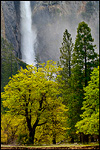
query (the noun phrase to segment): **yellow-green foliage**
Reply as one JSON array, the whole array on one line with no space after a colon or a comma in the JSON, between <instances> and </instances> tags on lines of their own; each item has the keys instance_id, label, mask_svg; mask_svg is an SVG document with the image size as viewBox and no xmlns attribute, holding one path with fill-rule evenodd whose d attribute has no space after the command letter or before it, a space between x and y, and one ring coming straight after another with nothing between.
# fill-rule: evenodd
<instances>
[{"instance_id":1,"label":"yellow-green foliage","mask_svg":"<svg viewBox=\"0 0 100 150\"><path fill-rule=\"evenodd\" d=\"M56 142L59 142L65 138L66 126L66 118L67 120L66 113L67 109L65 109L65 105L59 103L59 106L54 108L56 109L54 110L55 109L50 109L50 111L47 117L48 117L48 122L42 126L38 127L37 127L35 139L36 143L42 144L41 143L51 144L52 142L53 137L55 136L56 140ZM56 103L58 106L57 102Z\"/></svg>"},{"instance_id":2,"label":"yellow-green foliage","mask_svg":"<svg viewBox=\"0 0 100 150\"><path fill-rule=\"evenodd\" d=\"M54 132L57 138L58 134L60 136L64 134L65 126L64 122L63 124L65 118L63 113L66 111L65 107L62 103L62 99L60 95L61 93L59 86L58 77L60 81L60 78L59 71L61 71L61 68L57 66L55 62L53 61L47 61L47 64L40 64L41 67L38 68L38 71L36 67L28 64L26 69L21 68L21 69L18 74L12 76L12 77L8 83L4 88L4 92L2 92L1 96L3 100L3 106L8 108L7 115L16 116L21 116L19 117L25 121L26 121L27 126L27 130L33 130L34 126L34 124L36 124L37 135L42 136L44 135L40 132L42 129L41 125L45 125L45 131L47 134L49 130L53 130L48 134L49 138L51 135L51 138ZM17 122L15 120L15 124L12 123L13 129L16 123ZM18 125L20 123L20 119L18 122L17 120ZM38 136L38 140L39 142L39 138ZM46 127L49 126L49 128ZM9 129L10 128L6 129L9 130ZM12 120L13 121L14 117Z\"/></svg>"},{"instance_id":3,"label":"yellow-green foliage","mask_svg":"<svg viewBox=\"0 0 100 150\"><path fill-rule=\"evenodd\" d=\"M14 141L15 140L17 135L18 135L18 131L22 126L23 119L19 116L20 117L12 116L11 114L7 113L6 114L2 114L1 117L1 142L3 142L7 144L10 142Z\"/></svg>"},{"instance_id":4,"label":"yellow-green foliage","mask_svg":"<svg viewBox=\"0 0 100 150\"><path fill-rule=\"evenodd\" d=\"M76 126L77 128L77 133L82 132L85 134L89 134L94 135L92 134L99 135L99 66L98 68L94 68L94 69L91 75L91 80L89 81L89 85L86 87L84 89L86 93L85 94L85 101L83 101L83 105L82 110L84 110L83 114L81 115L82 119L81 121L77 122Z\"/></svg>"}]
</instances>

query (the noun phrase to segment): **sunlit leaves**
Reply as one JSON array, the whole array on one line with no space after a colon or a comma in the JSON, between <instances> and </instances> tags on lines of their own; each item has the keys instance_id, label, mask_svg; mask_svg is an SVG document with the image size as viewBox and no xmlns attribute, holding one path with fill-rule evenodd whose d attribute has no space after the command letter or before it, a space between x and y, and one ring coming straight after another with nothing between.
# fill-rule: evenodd
<instances>
[{"instance_id":1,"label":"sunlit leaves","mask_svg":"<svg viewBox=\"0 0 100 150\"><path fill-rule=\"evenodd\" d=\"M3 141L7 143L7 144L15 140L16 140L16 138L18 135L18 131L22 125L23 123L23 119L25 119L21 117L23 116L16 117L16 116L11 117L13 116L8 113L5 114L2 114L1 117L1 139L2 137L1 141L3 142Z\"/></svg>"},{"instance_id":2,"label":"sunlit leaves","mask_svg":"<svg viewBox=\"0 0 100 150\"><path fill-rule=\"evenodd\" d=\"M77 123L76 125L77 129L77 133L82 132L85 134L92 134L90 135L97 134L98 136L99 132L99 66L98 68L94 68L93 72L91 74L91 81L90 79L89 84L88 86L84 88L85 92L85 101L83 101L83 105L82 110L84 110L83 114L81 114L81 116L82 120L78 122Z\"/></svg>"},{"instance_id":3,"label":"sunlit leaves","mask_svg":"<svg viewBox=\"0 0 100 150\"><path fill-rule=\"evenodd\" d=\"M34 130L34 125L36 129L36 127L46 123L49 122L49 124L51 124L50 120L53 116L53 114L55 114L56 118L58 113L60 117L54 119L58 119L60 123L61 121L61 117L60 113L62 113L66 110L63 105L61 95L60 97L61 92L59 88L59 85L58 78L60 79L59 71L61 71L61 67L57 67L56 63L53 61L47 61L47 64L40 64L40 66L38 69L34 66L30 65L26 66L26 69L21 68L18 73L18 74L12 76L12 77L8 83L4 88L4 92L2 92L1 96L3 100L3 106L9 108L9 111L7 111L7 114L9 114L13 116L21 115L25 119L26 117L26 121L28 129L30 133ZM51 112L53 113L51 116ZM60 127L63 128L63 126ZM63 109L60 108L62 107Z\"/></svg>"}]
</instances>

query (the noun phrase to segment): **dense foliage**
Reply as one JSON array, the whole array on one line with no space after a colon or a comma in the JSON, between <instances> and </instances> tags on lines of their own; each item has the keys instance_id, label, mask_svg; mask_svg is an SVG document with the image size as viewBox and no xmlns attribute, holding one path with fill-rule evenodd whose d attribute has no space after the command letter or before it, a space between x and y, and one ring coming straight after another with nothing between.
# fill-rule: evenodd
<instances>
[{"instance_id":1,"label":"dense foliage","mask_svg":"<svg viewBox=\"0 0 100 150\"><path fill-rule=\"evenodd\" d=\"M85 134L89 134L94 135L92 134L99 135L99 66L98 68L94 68L93 72L91 74L91 80L89 82L88 86L84 88L85 92L84 95L86 96L84 97L85 101L83 101L83 105L81 109L84 110L83 114L81 114L81 116L82 120L81 120L78 122L77 122L76 126L78 130L77 134L79 132L83 132Z\"/></svg>"},{"instance_id":2,"label":"dense foliage","mask_svg":"<svg viewBox=\"0 0 100 150\"><path fill-rule=\"evenodd\" d=\"M84 22L80 22L78 26L77 31L76 39L73 45L71 35L66 28L63 35L63 39L62 46L60 49L61 54L59 63L52 61L47 61L47 63L39 64L41 63L37 62L36 66L26 65L13 55L12 48L6 41L2 40L2 50L1 61L2 59L1 69L2 73L1 76L3 83L1 97L3 101L3 106L5 110L5 114L2 110L1 117L1 136L2 140L1 141L6 143L17 142L21 144L27 144L31 143L38 144L55 144L63 140L73 142L77 141L80 142L85 142L92 141L91 137L99 140L98 136L99 134L99 70L98 66L99 62L98 55L95 51L96 45L93 44L94 40L92 37L90 27ZM22 66L17 68L17 65ZM19 69L17 73L16 71Z\"/></svg>"},{"instance_id":3,"label":"dense foliage","mask_svg":"<svg viewBox=\"0 0 100 150\"><path fill-rule=\"evenodd\" d=\"M14 49L13 47L6 39L2 38L1 39L1 91L5 90L3 89L5 85L9 82L9 77L12 77L12 75L15 75L20 68L20 66L21 66L25 68L26 66L26 64L16 57L15 58ZM1 104L1 108L3 113L5 112L5 110L2 105L2 102Z\"/></svg>"},{"instance_id":4,"label":"dense foliage","mask_svg":"<svg viewBox=\"0 0 100 150\"><path fill-rule=\"evenodd\" d=\"M72 55L73 45L71 36L70 32L69 34L67 29L66 29L63 35L63 39L62 46L60 49L61 57L60 55L60 60L59 64L62 66L63 70L61 72L63 80L67 83L68 81L68 77L72 76L71 75L71 61Z\"/></svg>"},{"instance_id":5,"label":"dense foliage","mask_svg":"<svg viewBox=\"0 0 100 150\"><path fill-rule=\"evenodd\" d=\"M11 77L12 75L17 73L18 68L16 58L14 56L13 50L14 50L11 44L8 43L5 39L1 38L1 91L3 91L3 87L8 83L10 75Z\"/></svg>"},{"instance_id":6,"label":"dense foliage","mask_svg":"<svg viewBox=\"0 0 100 150\"><path fill-rule=\"evenodd\" d=\"M72 63L71 76L70 81L69 81L71 86L70 89L71 95L69 95L69 111L68 113L69 117L68 122L70 129L71 127L69 134L70 132L71 137L75 139L76 135L76 131L75 124L81 119L80 116L81 112L82 114L81 106L82 108L82 103L84 99L84 92L83 88L87 86L90 79L90 75L93 69L93 68L98 66L98 56L96 52L95 51L95 45L93 45L94 39L93 39L91 34L91 30L85 22L80 22L77 29L77 32L74 49L73 48ZM84 140L85 141L86 137Z\"/></svg>"},{"instance_id":7,"label":"dense foliage","mask_svg":"<svg viewBox=\"0 0 100 150\"><path fill-rule=\"evenodd\" d=\"M73 141L78 140L81 142L87 140L85 136L84 139L85 140L80 140L84 138L76 134L76 129L75 124L79 121L81 120L80 114L82 114L83 110L81 109L83 101L84 101L84 90L83 88L87 86L90 79L90 75L93 69L93 68L98 66L98 55L95 51L96 46L94 44L93 46L94 39L93 39L91 34L91 30L85 22L80 22L77 29L77 33L74 47L72 51L73 51L73 54L72 54L70 66L71 70L70 69L71 74L69 78L66 74L67 82L68 83L63 85L64 89L63 98L64 96L64 103L68 108L69 111L67 113L67 126L68 130L66 131L66 135L68 139L71 139L71 142L75 142ZM61 52L61 56L65 57L65 51L68 58L68 55L66 51L69 51L67 50L69 45L69 44L66 39L66 43L68 46L66 46L66 50L62 51ZM60 60L63 70L66 70L67 65L65 65L64 67L62 60ZM67 64L68 64L69 60L65 58L65 62ZM68 67L66 72L67 74L68 69ZM64 37L63 40L64 41L65 41ZM82 133L81 136L83 136ZM63 48L64 50L64 45ZM71 44L70 45L71 47Z\"/></svg>"},{"instance_id":8,"label":"dense foliage","mask_svg":"<svg viewBox=\"0 0 100 150\"><path fill-rule=\"evenodd\" d=\"M60 67L57 67L55 62L49 61L48 61L46 67L45 64L42 64L42 67L38 68L38 71L36 67L32 66L27 66L27 69L21 69L18 74L12 76L11 80L8 83L4 88L4 92L2 92L1 96L3 100L3 106L8 108L9 110L6 112L12 115L12 117L16 115L19 118L26 120L27 128L28 132L29 130L29 135L28 135L30 143L34 143L34 139L36 130L37 127L46 124L50 128L53 130L50 133L53 139L54 143L56 142L56 138L58 133L62 134L63 130L64 130L63 125L63 121L66 120L61 118L65 117L63 115L64 110L65 112L65 107L62 103L62 98L60 97L60 93L59 84L57 81L58 77L61 78L58 74L61 69ZM61 128L61 130L59 133L59 128Z\"/></svg>"}]
</instances>

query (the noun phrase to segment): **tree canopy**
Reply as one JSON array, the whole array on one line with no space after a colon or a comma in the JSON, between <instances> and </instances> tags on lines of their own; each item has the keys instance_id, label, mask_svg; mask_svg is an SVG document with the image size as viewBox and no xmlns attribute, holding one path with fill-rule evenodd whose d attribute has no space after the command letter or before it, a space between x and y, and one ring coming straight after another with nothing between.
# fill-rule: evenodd
<instances>
[{"instance_id":1,"label":"tree canopy","mask_svg":"<svg viewBox=\"0 0 100 150\"><path fill-rule=\"evenodd\" d=\"M80 22L77 29L77 33L74 46L73 48L72 55L70 50L70 71L71 73L69 77L68 74L69 66L68 68L69 61L68 56L69 58L68 50L71 46L72 45L71 43L69 44L68 40L65 40L65 35L71 37L71 35L65 32L64 31L63 42L63 46L60 50L61 54L61 57L60 57L62 65L63 71L63 79L67 81L66 84L62 84L62 96L64 99L64 103L68 109L67 116L67 127L68 129L66 133L67 138L70 138L74 143L74 139L78 138L78 136L76 134L76 129L75 124L79 121L81 120L80 114L82 114L83 110L81 109L82 105L82 103L84 100L84 86L85 88L88 84L89 79L90 81L90 75L94 67L97 67L99 62L98 55L95 51L96 47L97 46L93 44L94 40L91 33L91 28L90 28L84 21Z\"/></svg>"},{"instance_id":2,"label":"tree canopy","mask_svg":"<svg viewBox=\"0 0 100 150\"><path fill-rule=\"evenodd\" d=\"M26 119L27 126L29 133L29 141L30 143L34 143L34 138L37 125L38 126L40 126L47 123L53 116L52 113L56 115L60 113L60 111L65 111L65 107L62 103L62 98L60 97L60 93L59 84L57 81L58 78L60 78L59 73L59 71L62 69L59 67L57 67L56 63L52 61L47 61L47 65L43 64L41 64L41 67L37 69L37 68L31 65L28 65L26 69L21 68L21 69L18 74L12 76L12 77L8 83L4 88L4 92L2 92L1 96L3 100L3 106L8 108L10 110L6 112L10 113L12 116L16 115L16 116L24 118L25 121ZM57 119L57 116L54 118ZM55 135L57 133L56 131Z\"/></svg>"},{"instance_id":3,"label":"tree canopy","mask_svg":"<svg viewBox=\"0 0 100 150\"><path fill-rule=\"evenodd\" d=\"M77 133L82 132L85 134L98 135L99 135L99 66L98 68L94 68L93 72L91 74L91 79L88 83L88 86L84 88L85 92L84 95L85 95L82 108L81 108L84 112L79 116L83 119L76 123L77 131Z\"/></svg>"}]
</instances>

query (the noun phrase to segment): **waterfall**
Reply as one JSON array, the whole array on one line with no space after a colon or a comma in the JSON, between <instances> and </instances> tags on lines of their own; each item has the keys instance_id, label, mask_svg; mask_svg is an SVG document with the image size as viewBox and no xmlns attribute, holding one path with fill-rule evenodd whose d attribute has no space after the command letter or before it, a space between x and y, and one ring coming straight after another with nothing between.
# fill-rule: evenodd
<instances>
[{"instance_id":1,"label":"waterfall","mask_svg":"<svg viewBox=\"0 0 100 150\"><path fill-rule=\"evenodd\" d=\"M31 10L30 1L20 1L20 12L21 18L20 22L21 36L21 46L22 60L28 64L32 64L35 65L35 57L34 46L36 38L36 34L34 30L32 30L32 17Z\"/></svg>"}]
</instances>

